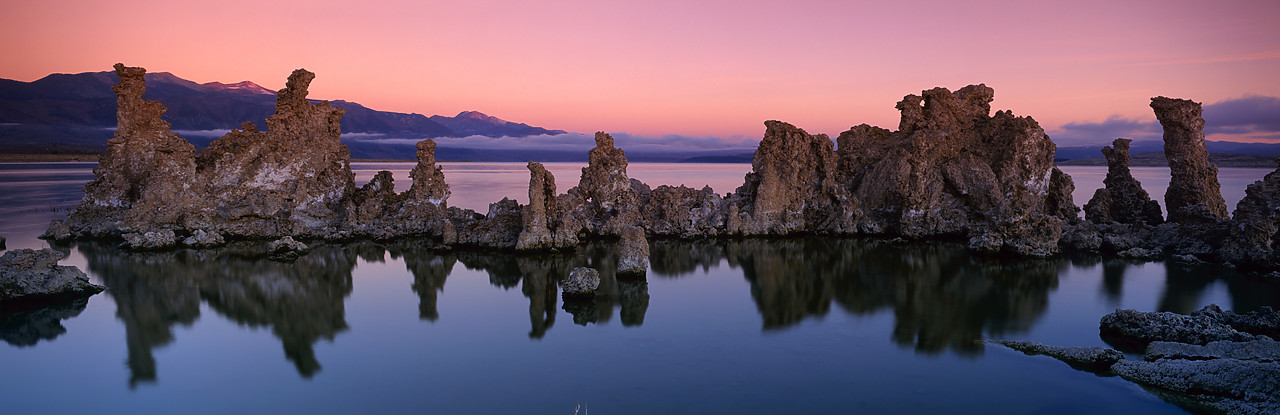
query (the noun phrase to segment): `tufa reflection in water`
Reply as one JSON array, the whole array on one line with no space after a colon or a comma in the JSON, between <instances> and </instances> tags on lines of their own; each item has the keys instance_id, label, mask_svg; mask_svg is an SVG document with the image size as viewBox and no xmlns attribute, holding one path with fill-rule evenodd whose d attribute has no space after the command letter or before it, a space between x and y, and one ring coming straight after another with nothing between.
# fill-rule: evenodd
<instances>
[{"instance_id":1,"label":"tufa reflection in water","mask_svg":"<svg viewBox=\"0 0 1280 415\"><path fill-rule=\"evenodd\" d=\"M765 331L790 327L809 317L827 315L833 302L852 314L868 314L887 309L895 314L894 342L926 354L951 349L966 355L981 352L983 334L996 336L1027 330L1048 305L1048 293L1057 286L1058 271L1066 265L1062 259L989 260L972 256L963 244L943 242L896 244L868 239L805 239L686 243L674 241L655 241L652 248L654 273L661 276L675 276L715 266L724 260L733 268L740 268L751 285L751 293L762 316Z\"/></svg>"},{"instance_id":2,"label":"tufa reflection in water","mask_svg":"<svg viewBox=\"0 0 1280 415\"><path fill-rule=\"evenodd\" d=\"M114 302L126 336L131 386L158 379L154 350L174 341L174 325L190 325L199 317L201 304L241 326L270 329L301 376L310 378L322 370L313 346L322 339L331 341L348 328L344 306L353 289L352 274L359 262L382 263L387 257L402 260L413 281L406 286L419 297L418 318L432 322L440 318L438 304L448 277L457 265L485 272L491 285L508 291L518 286L528 302L530 339L542 339L553 326L560 308L571 314L574 324L605 324L616 318L625 326L642 326L651 300L647 280L619 278L616 272L619 254L616 242L590 242L567 254L517 255L489 252L432 250L418 241L404 240L381 243L365 242L339 246L320 245L290 264L267 260L253 243L237 243L219 249L165 253L129 253L112 246L89 242L76 244L90 271L101 278ZM1121 304L1126 272L1159 266L1167 276L1158 300L1161 311L1190 312L1203 292L1216 280L1225 280L1235 310L1246 311L1280 302L1275 284L1248 280L1215 265L1173 263L1147 264L1085 256L1014 260L973 257L963 244L943 242L905 243L856 239L656 240L650 242L651 275L670 280L725 266L742 271L765 331L781 330L830 313L833 304L853 315L893 313L892 342L928 355L950 350L966 356L982 353L981 339L1026 332L1047 312L1050 294L1057 289L1059 275L1066 267L1101 267L1100 292L1107 301ZM30 346L65 333L60 321L75 317L86 307L83 301L33 312L11 311L0 313L0 339L15 346ZM602 282L595 298L560 304L558 283L580 265L598 269Z\"/></svg>"}]
</instances>

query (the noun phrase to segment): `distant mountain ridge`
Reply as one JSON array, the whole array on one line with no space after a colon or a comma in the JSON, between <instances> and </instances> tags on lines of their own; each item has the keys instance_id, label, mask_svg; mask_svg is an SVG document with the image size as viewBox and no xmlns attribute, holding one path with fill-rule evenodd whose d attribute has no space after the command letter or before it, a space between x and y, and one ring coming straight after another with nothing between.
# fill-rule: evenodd
<instances>
[{"instance_id":1,"label":"distant mountain ridge","mask_svg":"<svg viewBox=\"0 0 1280 415\"><path fill-rule=\"evenodd\" d=\"M73 147L103 150L116 122L116 101L111 87L119 81L113 72L92 72L76 74L53 74L32 82L0 79L0 146ZM220 82L196 83L166 72L155 72L146 74L147 86L145 98L159 101L169 109L164 117L176 131L227 130L238 128L242 122L249 121L265 129L265 119L274 112L275 92L250 81L227 84ZM551 130L503 120L474 111L464 111L456 117L426 116L421 114L378 111L350 101L330 100L331 105L347 110L342 122L343 133L360 133L383 137L416 139L481 135L491 137L517 137L564 134L563 130ZM205 145L219 134L182 134L196 145Z\"/></svg>"},{"instance_id":2,"label":"distant mountain ridge","mask_svg":"<svg viewBox=\"0 0 1280 415\"><path fill-rule=\"evenodd\" d=\"M430 120L437 122L465 136L478 135L492 137L521 137L537 135L551 135L566 134L564 130L550 130L521 123L511 122L476 111L464 111L453 117L446 117L438 115L431 116Z\"/></svg>"}]
</instances>

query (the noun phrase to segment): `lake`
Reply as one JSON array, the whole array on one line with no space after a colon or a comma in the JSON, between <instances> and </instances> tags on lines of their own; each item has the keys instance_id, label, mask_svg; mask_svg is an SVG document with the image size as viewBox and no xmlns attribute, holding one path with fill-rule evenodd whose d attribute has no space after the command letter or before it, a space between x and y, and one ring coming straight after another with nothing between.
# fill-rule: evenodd
<instances>
[{"instance_id":1,"label":"lake","mask_svg":"<svg viewBox=\"0 0 1280 415\"><path fill-rule=\"evenodd\" d=\"M470 251L432 252L411 241L320 246L290 265L258 259L234 249L134 255L94 242L55 247L71 254L62 264L78 266L108 290L83 302L38 311L0 314L0 396L4 413L501 413L574 414L576 408L600 414L709 413L1002 413L1022 414L1186 413L1129 381L1077 371L1058 361L982 344L980 339L1024 339L1062 346L1105 345L1097 334L1099 317L1118 308L1189 313L1211 303L1242 312L1280 304L1280 286L1243 277L1216 265L1191 266L1074 255L1048 259L1000 260L971 257L960 243L936 242L895 245L873 240L800 238L685 242L652 239L649 275L642 279L620 279L611 272L618 250L610 243L594 242L571 254L532 256ZM35 236L77 204L94 164L0 164L0 231L11 249L50 246ZM527 201L528 170L521 163L441 163L453 194L448 203L484 213L488 204L505 196ZM629 174L649 184L709 185L721 195L739 186L749 164L631 164ZM577 265L601 269L603 294L591 302L563 302L555 282ZM1270 169L1223 169L1220 177L1229 207ZM1101 183L1106 167L1065 167L1076 181L1075 203L1083 205ZM381 169L393 170L399 191L408 188L411 163L352 163L360 184ZM1134 168L1135 177L1161 202L1169 169ZM561 193L576 183L582 163L547 163Z\"/></svg>"}]
</instances>

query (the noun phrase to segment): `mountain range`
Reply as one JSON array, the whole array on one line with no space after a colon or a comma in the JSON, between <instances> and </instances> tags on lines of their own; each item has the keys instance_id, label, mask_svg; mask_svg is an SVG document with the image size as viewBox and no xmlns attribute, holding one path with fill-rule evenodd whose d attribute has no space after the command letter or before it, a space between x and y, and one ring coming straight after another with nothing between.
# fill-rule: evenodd
<instances>
[{"instance_id":1,"label":"mountain range","mask_svg":"<svg viewBox=\"0 0 1280 415\"><path fill-rule=\"evenodd\" d=\"M119 80L112 71L74 74L53 74L32 82L0 79L0 148L70 148L103 151L116 123L116 98L111 88ZM178 132L198 146L203 146L245 121L250 121L265 129L265 119L274 112L275 92L249 81L228 84L219 82L196 83L165 72L147 73L147 90L144 97L164 104L169 109L164 117ZM329 104L347 110L342 122L343 133L358 133L383 137L413 139L474 136L501 137L518 137L565 134L564 130L552 130L504 120L475 111L465 111L453 117L379 111L349 101L333 100Z\"/></svg>"}]
</instances>

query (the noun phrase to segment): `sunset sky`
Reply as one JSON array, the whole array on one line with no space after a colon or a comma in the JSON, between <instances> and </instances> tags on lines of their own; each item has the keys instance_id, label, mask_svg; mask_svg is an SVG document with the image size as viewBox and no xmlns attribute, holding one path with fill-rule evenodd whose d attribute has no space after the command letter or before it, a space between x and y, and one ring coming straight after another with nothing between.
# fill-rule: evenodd
<instances>
[{"instance_id":1,"label":"sunset sky","mask_svg":"<svg viewBox=\"0 0 1280 415\"><path fill-rule=\"evenodd\" d=\"M485 1L292 2L221 0L217 2L9 0L0 16L1 78L31 81L52 73L106 71L116 62L174 74L197 82L250 80L272 89L280 89L291 70L302 67L317 73L310 97L354 101L379 110L449 115L473 109L510 120L569 131L759 139L766 119L786 120L813 133L836 134L863 122L896 130L898 114L893 105L905 95L940 85L952 89L983 82L997 91L993 107L1036 118L1058 142L1108 142L1125 128L1149 130L1154 117L1147 103L1157 94L1231 107L1241 125L1215 132L1213 137L1255 140L1280 137L1280 92L1280 1L1075 1L1071 2L991 1L858 2L854 1Z\"/></svg>"}]
</instances>

